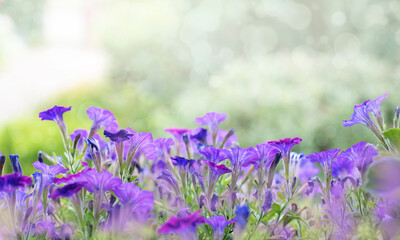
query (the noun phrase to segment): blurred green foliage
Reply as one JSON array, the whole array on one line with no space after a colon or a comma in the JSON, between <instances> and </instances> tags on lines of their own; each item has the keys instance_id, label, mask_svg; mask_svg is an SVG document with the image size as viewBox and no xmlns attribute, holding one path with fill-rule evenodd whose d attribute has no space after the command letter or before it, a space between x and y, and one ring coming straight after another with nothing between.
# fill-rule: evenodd
<instances>
[{"instance_id":1,"label":"blurred green foliage","mask_svg":"<svg viewBox=\"0 0 400 240\"><path fill-rule=\"evenodd\" d=\"M38 150L62 154L62 143L55 124L38 120L37 113L55 105L72 106L72 111L64 115L70 132L76 128L90 128L90 123L85 113L87 107L92 105L111 110L118 119L122 128L129 126L138 131L152 131L156 137L168 136L162 129L170 127L195 127L194 118L211 111L225 112L229 115L222 127L226 129L235 128L242 147L252 146L264 141L288 137L301 137L304 141L294 150L303 151L307 154L329 148L347 148L359 141L375 142L374 137L362 125L345 129L341 122L350 118L354 105L389 91L389 97L383 103L383 110L387 124L391 124L394 108L400 101L397 91L400 87L400 69L398 65L400 46L400 3L396 1L310 1L306 0L294 1L184 1L180 0L150 1L103 0L99 1L89 33L94 45L105 51L110 58L110 70L105 82L96 86L81 86L54 99L50 99L24 117L4 125L0 133L0 152L20 154L22 162L29 163L35 161ZM41 12L34 10L47 2L38 0L31 8L24 6L34 12L35 22L29 22L23 8L9 7L12 1L4 1L3 13L8 14L21 29L31 29Z\"/></svg>"}]
</instances>

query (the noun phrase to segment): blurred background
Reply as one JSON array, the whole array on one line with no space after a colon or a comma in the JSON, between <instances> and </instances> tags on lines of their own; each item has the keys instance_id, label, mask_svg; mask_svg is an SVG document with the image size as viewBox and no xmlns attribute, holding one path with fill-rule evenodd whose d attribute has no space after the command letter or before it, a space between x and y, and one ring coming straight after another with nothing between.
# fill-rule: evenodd
<instances>
[{"instance_id":1,"label":"blurred background","mask_svg":"<svg viewBox=\"0 0 400 240\"><path fill-rule=\"evenodd\" d=\"M35 161L39 150L62 155L62 141L55 123L38 119L38 113L55 105L72 106L72 111L64 115L70 133L77 128L89 128L91 123L84 112L91 105L111 110L116 116L122 129L128 126L139 131L151 131L155 137L166 137L165 128L174 127L195 128L194 118L211 111L227 113L229 118L221 126L226 129L235 128L242 147L248 147L265 141L288 137L300 137L304 140L295 150L310 153L331 148L347 148L361 140L375 142L374 138L364 126L342 127L342 121L350 118L354 105L388 92L389 96L382 104L387 125L391 126L395 106L400 103L399 87L400 79L400 2L384 0L324 1L297 0L232 0L228 1L150 0L0 0L0 151L4 154L19 154L26 175L33 171L29 164ZM8 172L11 166L7 161Z\"/></svg>"}]
</instances>

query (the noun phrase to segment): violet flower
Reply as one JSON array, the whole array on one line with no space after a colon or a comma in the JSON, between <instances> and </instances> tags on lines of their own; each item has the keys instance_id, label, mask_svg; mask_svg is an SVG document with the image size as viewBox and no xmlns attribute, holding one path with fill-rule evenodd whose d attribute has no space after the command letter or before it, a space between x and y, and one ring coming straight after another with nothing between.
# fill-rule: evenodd
<instances>
[{"instance_id":1,"label":"violet flower","mask_svg":"<svg viewBox=\"0 0 400 240\"><path fill-rule=\"evenodd\" d=\"M204 149L200 151L200 155L201 153L205 158L206 160L214 163L218 163L226 159L227 157L223 150L213 147L205 147Z\"/></svg>"},{"instance_id":2,"label":"violet flower","mask_svg":"<svg viewBox=\"0 0 400 240\"><path fill-rule=\"evenodd\" d=\"M219 165L215 164L214 162L206 161L204 161L208 164L209 168L209 176L208 187L208 191L207 195L208 199L210 199L216 184L220 176L221 176L224 174L229 173L232 171L224 165L223 164Z\"/></svg>"},{"instance_id":3,"label":"violet flower","mask_svg":"<svg viewBox=\"0 0 400 240\"><path fill-rule=\"evenodd\" d=\"M162 170L162 172L157 178L158 180L162 180L169 185L171 189L175 192L176 196L180 195L180 192L178 183L175 177L167 170Z\"/></svg>"},{"instance_id":4,"label":"violet flower","mask_svg":"<svg viewBox=\"0 0 400 240\"><path fill-rule=\"evenodd\" d=\"M232 174L231 182L229 186L232 198L231 200L232 206L233 208L235 205L235 194L233 194L237 191L236 187L237 181L241 171L242 167L245 167L249 165L253 162L254 162L257 157L257 153L254 148L246 148L248 149L237 147L235 147L228 150L226 149L222 150L230 161L232 165Z\"/></svg>"},{"instance_id":5,"label":"violet flower","mask_svg":"<svg viewBox=\"0 0 400 240\"><path fill-rule=\"evenodd\" d=\"M224 236L224 232L226 227L230 224L235 222L236 219L235 218L228 221L226 220L225 216L213 216L215 217L210 217L210 218L206 220L206 223L210 225L213 228L214 240L222 240Z\"/></svg>"},{"instance_id":6,"label":"violet flower","mask_svg":"<svg viewBox=\"0 0 400 240\"><path fill-rule=\"evenodd\" d=\"M290 152L293 146L294 146L300 143L303 140L300 138L296 137L294 138L288 138L282 139L275 141L269 141L268 144L273 147L274 147L280 151L282 155L282 158L284 162L285 171L287 176L289 176L289 170L290 156Z\"/></svg>"},{"instance_id":7,"label":"violet flower","mask_svg":"<svg viewBox=\"0 0 400 240\"><path fill-rule=\"evenodd\" d=\"M121 185L122 183L121 179L115 177L109 172L105 170L98 172L93 169L89 170L83 170L81 175L79 176L78 181L80 181L87 190L88 191L92 193L98 193L102 192L103 193L107 191L114 191L117 187Z\"/></svg>"},{"instance_id":8,"label":"violet flower","mask_svg":"<svg viewBox=\"0 0 400 240\"><path fill-rule=\"evenodd\" d=\"M328 149L328 150L320 152L316 152L313 154L311 154L306 157L309 161L314 162L316 162L320 164L324 170L325 173L329 172L327 171L331 172L332 161L335 159L340 151L340 149Z\"/></svg>"},{"instance_id":9,"label":"violet flower","mask_svg":"<svg viewBox=\"0 0 400 240\"><path fill-rule=\"evenodd\" d=\"M99 142L94 137L90 139L85 139L86 144L87 143L89 150L91 158L94 164L97 171L100 172L101 172L102 168L102 161L103 163L101 152L99 145Z\"/></svg>"},{"instance_id":10,"label":"violet flower","mask_svg":"<svg viewBox=\"0 0 400 240\"><path fill-rule=\"evenodd\" d=\"M208 126L208 127L210 131L211 132L213 145L215 146L216 142L218 127L219 123L220 124L226 119L227 115L222 113L210 112L201 117L197 117L194 122L202 126Z\"/></svg>"},{"instance_id":11,"label":"violet flower","mask_svg":"<svg viewBox=\"0 0 400 240\"><path fill-rule=\"evenodd\" d=\"M370 164L372 164L373 160L374 157L378 155L378 153L376 149L373 145L368 144L365 142L359 142L340 154L338 157L337 161L341 160L342 161L346 161L353 163L355 166L359 171L361 175L363 183L364 183L366 173Z\"/></svg>"},{"instance_id":12,"label":"violet flower","mask_svg":"<svg viewBox=\"0 0 400 240\"><path fill-rule=\"evenodd\" d=\"M196 232L197 227L198 225L206 223L206 219L204 216L200 216L202 210L198 210L192 214L182 217L173 216L158 229L158 233L161 234L168 234L175 233L179 235L184 239L193 240L197 239Z\"/></svg>"},{"instance_id":13,"label":"violet flower","mask_svg":"<svg viewBox=\"0 0 400 240\"><path fill-rule=\"evenodd\" d=\"M98 108L92 106L88 108L86 112L90 120L94 121L93 122L91 126L88 138L92 138L97 131L102 128L105 127L106 130L113 131L117 129L118 128L118 124L116 122L117 119L114 116L109 110Z\"/></svg>"},{"instance_id":14,"label":"violet flower","mask_svg":"<svg viewBox=\"0 0 400 240\"><path fill-rule=\"evenodd\" d=\"M263 205L262 206L262 210L265 212L270 209L272 205L273 197L271 189L268 189L265 195L265 200Z\"/></svg>"},{"instance_id":15,"label":"violet flower","mask_svg":"<svg viewBox=\"0 0 400 240\"><path fill-rule=\"evenodd\" d=\"M199 128L198 130L194 130L195 132L197 131L197 133L192 134L190 137L191 139L195 139L196 140L203 145L206 145L207 143L207 129L203 128Z\"/></svg>"},{"instance_id":16,"label":"violet flower","mask_svg":"<svg viewBox=\"0 0 400 240\"><path fill-rule=\"evenodd\" d=\"M52 191L50 195L50 199L51 198L54 200L65 197L69 197L73 196L77 193L83 188L83 184L78 182L73 183L69 184L68 184L60 188L58 188Z\"/></svg>"},{"instance_id":17,"label":"violet flower","mask_svg":"<svg viewBox=\"0 0 400 240\"><path fill-rule=\"evenodd\" d=\"M127 132L127 131L122 129L115 133L112 133L106 130L104 130L104 135L110 139L112 141L118 143L120 143L124 141L129 140L131 136L133 136L134 135Z\"/></svg>"},{"instance_id":18,"label":"violet flower","mask_svg":"<svg viewBox=\"0 0 400 240\"><path fill-rule=\"evenodd\" d=\"M154 208L154 194L150 191L142 190L133 183L124 183L115 189L114 193L120 200L123 205L124 205L124 209L128 210L136 219L145 219L149 217L151 212Z\"/></svg>"},{"instance_id":19,"label":"violet flower","mask_svg":"<svg viewBox=\"0 0 400 240\"><path fill-rule=\"evenodd\" d=\"M237 226L236 226L239 235L245 230L247 225L248 219L250 215L250 209L248 205L244 205L242 206L237 206L236 211L235 209L236 218L236 222Z\"/></svg>"},{"instance_id":20,"label":"violet flower","mask_svg":"<svg viewBox=\"0 0 400 240\"><path fill-rule=\"evenodd\" d=\"M234 129L232 129L229 131L222 129L218 129L217 132L216 140L214 145L219 147L220 148L227 148L238 145L238 139L236 135L234 133ZM207 136L207 143L209 143L213 142L212 134L208 133Z\"/></svg>"},{"instance_id":21,"label":"violet flower","mask_svg":"<svg viewBox=\"0 0 400 240\"><path fill-rule=\"evenodd\" d=\"M151 133L143 132L140 133L131 129L132 128L127 128L126 130L129 134L133 134L131 135L129 140L125 142L126 157L126 161L127 163L131 163L135 156L140 152L141 152L147 156L151 156L153 153L155 149L155 144L154 146L153 138Z\"/></svg>"},{"instance_id":22,"label":"violet flower","mask_svg":"<svg viewBox=\"0 0 400 240\"><path fill-rule=\"evenodd\" d=\"M53 165L47 165L47 164L37 161L33 163L34 168L41 171L43 173L55 176L61 174L67 173L68 171L69 170L63 167L59 164Z\"/></svg>"},{"instance_id":23,"label":"violet flower","mask_svg":"<svg viewBox=\"0 0 400 240\"><path fill-rule=\"evenodd\" d=\"M383 143L383 139L382 136L381 131L384 131L384 124L382 115L380 107L382 100L386 98L387 93L383 95L372 101L371 100L367 100L363 103L354 106L354 111L351 117L351 119L343 121L343 127L349 127L356 124L360 124L364 125L371 130L378 139ZM369 112L370 112L374 115L378 125L378 127L375 123L370 117Z\"/></svg>"},{"instance_id":24,"label":"violet flower","mask_svg":"<svg viewBox=\"0 0 400 240\"><path fill-rule=\"evenodd\" d=\"M14 173L18 173L22 175L22 170L19 160L18 161L19 156L17 155L11 155L10 153L9 158L10 156L10 160Z\"/></svg>"},{"instance_id":25,"label":"violet flower","mask_svg":"<svg viewBox=\"0 0 400 240\"><path fill-rule=\"evenodd\" d=\"M75 141L75 139L79 134L80 136L80 137L77 143L76 142L76 146L78 149L82 149L84 143L84 139L88 137L88 131L84 129L76 129L70 136L71 141Z\"/></svg>"},{"instance_id":26,"label":"violet flower","mask_svg":"<svg viewBox=\"0 0 400 240\"><path fill-rule=\"evenodd\" d=\"M153 162L162 161L166 164L169 160L170 156L169 154L172 146L175 144L172 138L159 138L154 141L154 148L155 146L154 152L150 155L148 157L149 159L155 161Z\"/></svg>"},{"instance_id":27,"label":"violet flower","mask_svg":"<svg viewBox=\"0 0 400 240\"><path fill-rule=\"evenodd\" d=\"M54 107L45 111L39 113L39 117L42 121L44 120L55 121L58 126L60 130L63 137L64 143L66 147L68 146L67 141L68 137L67 128L63 118L63 114L71 110L71 107L67 107L57 106L55 105Z\"/></svg>"},{"instance_id":28,"label":"violet flower","mask_svg":"<svg viewBox=\"0 0 400 240\"><path fill-rule=\"evenodd\" d=\"M7 175L1 176L0 177L0 192L4 192L8 194L12 193L18 189L19 188L27 186L25 185L29 185L32 183L32 179L30 177L24 176L19 173L15 173Z\"/></svg>"}]
</instances>

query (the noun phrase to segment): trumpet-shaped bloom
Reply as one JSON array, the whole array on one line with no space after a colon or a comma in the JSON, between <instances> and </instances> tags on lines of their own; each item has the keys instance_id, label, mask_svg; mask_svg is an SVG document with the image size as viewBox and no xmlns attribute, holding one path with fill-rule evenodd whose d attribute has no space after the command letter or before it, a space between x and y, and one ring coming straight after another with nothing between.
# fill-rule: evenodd
<instances>
[{"instance_id":1,"label":"trumpet-shaped bloom","mask_svg":"<svg viewBox=\"0 0 400 240\"><path fill-rule=\"evenodd\" d=\"M332 167L331 166L332 162L337 156L337 155L340 151L340 149L328 149L328 150L320 152L316 152L313 154L311 154L306 157L309 161L314 162L318 162L324 169Z\"/></svg>"},{"instance_id":2,"label":"trumpet-shaped bloom","mask_svg":"<svg viewBox=\"0 0 400 240\"><path fill-rule=\"evenodd\" d=\"M365 142L359 142L350 148L345 151L344 151L338 156L338 160L354 163L355 166L363 176L367 170L369 165L373 162L373 158L378 155L377 151L376 150L373 146L369 145Z\"/></svg>"},{"instance_id":3,"label":"trumpet-shaped bloom","mask_svg":"<svg viewBox=\"0 0 400 240\"><path fill-rule=\"evenodd\" d=\"M257 153L254 148L246 148L248 149L237 147L235 147L228 150L229 149L224 149L223 151L226 156L226 158L228 158L232 164L232 169L234 169L234 171L240 171L241 167L245 167L254 162L257 158Z\"/></svg>"},{"instance_id":4,"label":"trumpet-shaped bloom","mask_svg":"<svg viewBox=\"0 0 400 240\"><path fill-rule=\"evenodd\" d=\"M117 119L114 117L113 113L112 113L108 110L103 109L92 106L88 108L86 112L89 118L89 119L93 121L90 132L89 137L91 137L100 129L104 127L105 127L106 130L113 131L118 129L118 125L116 122Z\"/></svg>"},{"instance_id":5,"label":"trumpet-shaped bloom","mask_svg":"<svg viewBox=\"0 0 400 240\"><path fill-rule=\"evenodd\" d=\"M215 217L210 217L210 218L206 220L206 223L210 225L213 229L214 236L214 240L222 240L224 235L224 231L226 227L230 224L235 222L236 219L235 218L231 220L227 221L225 217L223 216L213 216Z\"/></svg>"},{"instance_id":6,"label":"trumpet-shaped bloom","mask_svg":"<svg viewBox=\"0 0 400 240\"><path fill-rule=\"evenodd\" d=\"M199 152L210 162L217 163L218 163L226 159L227 157L225 153L224 153L222 149L220 149L213 147L205 147L204 149Z\"/></svg>"},{"instance_id":7,"label":"trumpet-shaped bloom","mask_svg":"<svg viewBox=\"0 0 400 240\"><path fill-rule=\"evenodd\" d=\"M112 141L118 143L131 139L129 138L134 135L127 132L127 131L122 129L115 133L112 133L106 130L104 130L104 135L110 139Z\"/></svg>"},{"instance_id":8,"label":"trumpet-shaped bloom","mask_svg":"<svg viewBox=\"0 0 400 240\"><path fill-rule=\"evenodd\" d=\"M279 149L270 145L266 143L261 144L257 145L255 149L256 157L252 163L253 163L256 169L258 169L261 165L265 166L265 169L269 167L274 159L276 154L279 152Z\"/></svg>"},{"instance_id":9,"label":"trumpet-shaped bloom","mask_svg":"<svg viewBox=\"0 0 400 240\"><path fill-rule=\"evenodd\" d=\"M19 188L23 187L32 183L32 179L30 177L24 176L19 173L15 173L7 175L1 176L0 177L0 192L12 193L13 192Z\"/></svg>"},{"instance_id":10,"label":"trumpet-shaped bloom","mask_svg":"<svg viewBox=\"0 0 400 240\"><path fill-rule=\"evenodd\" d=\"M215 132L218 128L219 123L220 124L226 119L227 115L223 113L211 112L207 113L201 117L197 117L194 122L202 126L208 126L211 132Z\"/></svg>"},{"instance_id":11,"label":"trumpet-shaped bloom","mask_svg":"<svg viewBox=\"0 0 400 240\"><path fill-rule=\"evenodd\" d=\"M214 163L209 161L204 161L209 165L210 171L210 183L214 183L217 182L218 178L224 174L229 173L232 171L224 165L223 164L219 165L218 165Z\"/></svg>"},{"instance_id":12,"label":"trumpet-shaped bloom","mask_svg":"<svg viewBox=\"0 0 400 240\"><path fill-rule=\"evenodd\" d=\"M137 217L148 216L150 211L154 209L154 196L153 192L139 189L139 187L132 183L124 183L117 187L114 192L117 197L120 198L121 202L124 206L128 207L131 212L134 213Z\"/></svg>"},{"instance_id":13,"label":"trumpet-shaped bloom","mask_svg":"<svg viewBox=\"0 0 400 240\"><path fill-rule=\"evenodd\" d=\"M68 171L69 170L63 167L59 164L53 165L48 165L44 163L37 161L33 163L33 165L35 168L36 169L42 171L42 173L51 175L55 176L61 174L67 173Z\"/></svg>"},{"instance_id":14,"label":"trumpet-shaped bloom","mask_svg":"<svg viewBox=\"0 0 400 240\"><path fill-rule=\"evenodd\" d=\"M182 166L180 167L185 167L185 166L195 160L189 160L185 158L177 156L173 157L171 157L172 163L175 165Z\"/></svg>"},{"instance_id":15,"label":"trumpet-shaped bloom","mask_svg":"<svg viewBox=\"0 0 400 240\"><path fill-rule=\"evenodd\" d=\"M388 93L386 93L378 97L374 100L369 100L367 103L367 110L373 114L377 120L378 125L380 126L383 131L383 125L384 125L383 121L383 117L381 111L381 104L383 100L387 97Z\"/></svg>"},{"instance_id":16,"label":"trumpet-shaped bloom","mask_svg":"<svg viewBox=\"0 0 400 240\"><path fill-rule=\"evenodd\" d=\"M282 157L284 159L290 157L290 152L293 146L294 146L300 143L303 140L300 138L296 137L294 138L288 138L282 139L275 141L269 141L268 144L273 147L281 151Z\"/></svg>"},{"instance_id":17,"label":"trumpet-shaped bloom","mask_svg":"<svg viewBox=\"0 0 400 240\"><path fill-rule=\"evenodd\" d=\"M162 170L162 172L157 178L157 179L165 181L176 194L177 195L181 194L180 193L179 187L178 183L176 179L173 175L172 173L171 173L167 170Z\"/></svg>"},{"instance_id":18,"label":"trumpet-shaped bloom","mask_svg":"<svg viewBox=\"0 0 400 240\"><path fill-rule=\"evenodd\" d=\"M54 107L45 111L39 113L39 117L40 117L42 121L45 120L55 121L58 125L63 124L64 124L63 115L66 112L71 110L71 107L67 107L57 106L55 105Z\"/></svg>"},{"instance_id":19,"label":"trumpet-shaped bloom","mask_svg":"<svg viewBox=\"0 0 400 240\"><path fill-rule=\"evenodd\" d=\"M58 188L52 191L50 195L50 199L51 198L54 200L56 200L63 197L70 197L74 195L80 191L83 187L83 184L78 182L76 182L74 183L68 184L60 188Z\"/></svg>"},{"instance_id":20,"label":"trumpet-shaped bloom","mask_svg":"<svg viewBox=\"0 0 400 240\"><path fill-rule=\"evenodd\" d=\"M114 175L104 169L102 172L98 172L94 169L90 169L92 170L84 170L78 179L89 192L94 193L110 191L114 191L117 187L121 185L122 183L121 179L113 176Z\"/></svg>"},{"instance_id":21,"label":"trumpet-shaped bloom","mask_svg":"<svg viewBox=\"0 0 400 240\"><path fill-rule=\"evenodd\" d=\"M169 128L164 130L166 131L164 132L170 133L175 139L176 140L181 141L183 136L183 135L188 134L190 134L192 130L193 129L181 128Z\"/></svg>"},{"instance_id":22,"label":"trumpet-shaped bloom","mask_svg":"<svg viewBox=\"0 0 400 240\"><path fill-rule=\"evenodd\" d=\"M173 216L158 229L158 233L161 234L168 234L175 233L179 235L184 239L196 239L196 230L198 225L206 223L206 219L204 216L200 216L202 210L198 210L192 214L181 217L175 216Z\"/></svg>"},{"instance_id":23,"label":"trumpet-shaped bloom","mask_svg":"<svg viewBox=\"0 0 400 240\"><path fill-rule=\"evenodd\" d=\"M164 162L170 157L169 153L171 149L171 147L175 144L172 138L159 138L154 141L154 149L153 153L148 155L148 159L152 160L155 162L160 160Z\"/></svg>"},{"instance_id":24,"label":"trumpet-shaped bloom","mask_svg":"<svg viewBox=\"0 0 400 240\"><path fill-rule=\"evenodd\" d=\"M131 129L132 128L127 128L126 130L129 134L133 134L131 135L129 140L125 142L125 149L127 154L126 159L130 161L131 160L140 152L141 152L147 156L151 156L153 153L155 149L153 138L151 133L143 132L140 133Z\"/></svg>"},{"instance_id":25,"label":"trumpet-shaped bloom","mask_svg":"<svg viewBox=\"0 0 400 240\"><path fill-rule=\"evenodd\" d=\"M83 145L83 143L84 139L88 137L88 131L84 129L76 129L71 135L70 133L70 137L72 141L74 141L77 135L80 134L80 139L79 139L77 144L77 148L81 148Z\"/></svg>"}]
</instances>

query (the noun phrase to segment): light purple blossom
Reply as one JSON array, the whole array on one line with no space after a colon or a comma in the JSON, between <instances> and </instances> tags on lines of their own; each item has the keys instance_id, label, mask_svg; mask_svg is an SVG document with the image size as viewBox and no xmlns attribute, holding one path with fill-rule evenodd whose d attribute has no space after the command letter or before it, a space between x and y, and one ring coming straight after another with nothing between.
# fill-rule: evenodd
<instances>
[{"instance_id":1,"label":"light purple blossom","mask_svg":"<svg viewBox=\"0 0 400 240\"><path fill-rule=\"evenodd\" d=\"M68 171L69 170L63 167L59 164L53 165L47 165L47 164L37 161L33 163L34 168L41 171L43 173L55 176L61 174L67 173Z\"/></svg>"},{"instance_id":2,"label":"light purple blossom","mask_svg":"<svg viewBox=\"0 0 400 240\"><path fill-rule=\"evenodd\" d=\"M127 131L122 129L115 133L112 133L106 130L104 130L104 135L110 139L112 141L118 143L129 140L131 136L133 136L134 135L127 132Z\"/></svg>"},{"instance_id":3,"label":"light purple blossom","mask_svg":"<svg viewBox=\"0 0 400 240\"><path fill-rule=\"evenodd\" d=\"M196 234L196 230L198 225L206 223L206 219L204 216L200 216L202 210L198 210L192 214L182 217L173 216L158 229L158 233L161 234L168 234L175 233L179 235L184 239L192 240L197 239Z\"/></svg>"},{"instance_id":4,"label":"light purple blossom","mask_svg":"<svg viewBox=\"0 0 400 240\"><path fill-rule=\"evenodd\" d=\"M88 138L92 138L95 133L100 129L104 127L105 127L106 130L113 131L118 129L118 125L116 122L117 119L114 116L109 110L98 108L92 106L88 108L86 112L89 118L89 119L93 121Z\"/></svg>"},{"instance_id":5,"label":"light purple blossom","mask_svg":"<svg viewBox=\"0 0 400 240\"><path fill-rule=\"evenodd\" d=\"M54 107L45 111L39 113L39 119L40 117L42 121L45 120L55 121L58 124L56 125L60 125L64 124L63 115L66 112L71 110L71 107L64 107L55 105Z\"/></svg>"},{"instance_id":6,"label":"light purple blossom","mask_svg":"<svg viewBox=\"0 0 400 240\"><path fill-rule=\"evenodd\" d=\"M230 224L235 222L236 219L232 219L228 221L226 219L224 216L213 216L215 217L210 217L210 218L206 220L206 223L210 225L213 228L214 240L222 240L224 236L224 231L226 227Z\"/></svg>"},{"instance_id":7,"label":"light purple blossom","mask_svg":"<svg viewBox=\"0 0 400 240\"><path fill-rule=\"evenodd\" d=\"M56 200L63 197L69 197L73 196L77 193L83 188L83 184L79 182L75 182L75 183L68 184L60 188L58 188L52 191L50 195L50 199L51 198L54 200Z\"/></svg>"},{"instance_id":8,"label":"light purple blossom","mask_svg":"<svg viewBox=\"0 0 400 240\"><path fill-rule=\"evenodd\" d=\"M222 149L220 149L213 147L205 147L204 149L200 151L200 155L201 153L205 158L207 160L214 163L218 163L226 159L227 157L225 153L224 153Z\"/></svg>"},{"instance_id":9,"label":"light purple blossom","mask_svg":"<svg viewBox=\"0 0 400 240\"><path fill-rule=\"evenodd\" d=\"M227 115L223 113L211 112L207 113L201 117L197 117L194 122L202 126L208 126L211 132L215 132L218 128L219 123L220 124L226 119Z\"/></svg>"},{"instance_id":10,"label":"light purple blossom","mask_svg":"<svg viewBox=\"0 0 400 240\"><path fill-rule=\"evenodd\" d=\"M84 141L84 139L88 137L88 131L84 129L76 129L71 135L70 133L70 137L72 141L74 141L77 135L80 134L80 139L79 139L77 144L77 148L82 148Z\"/></svg>"}]
</instances>

